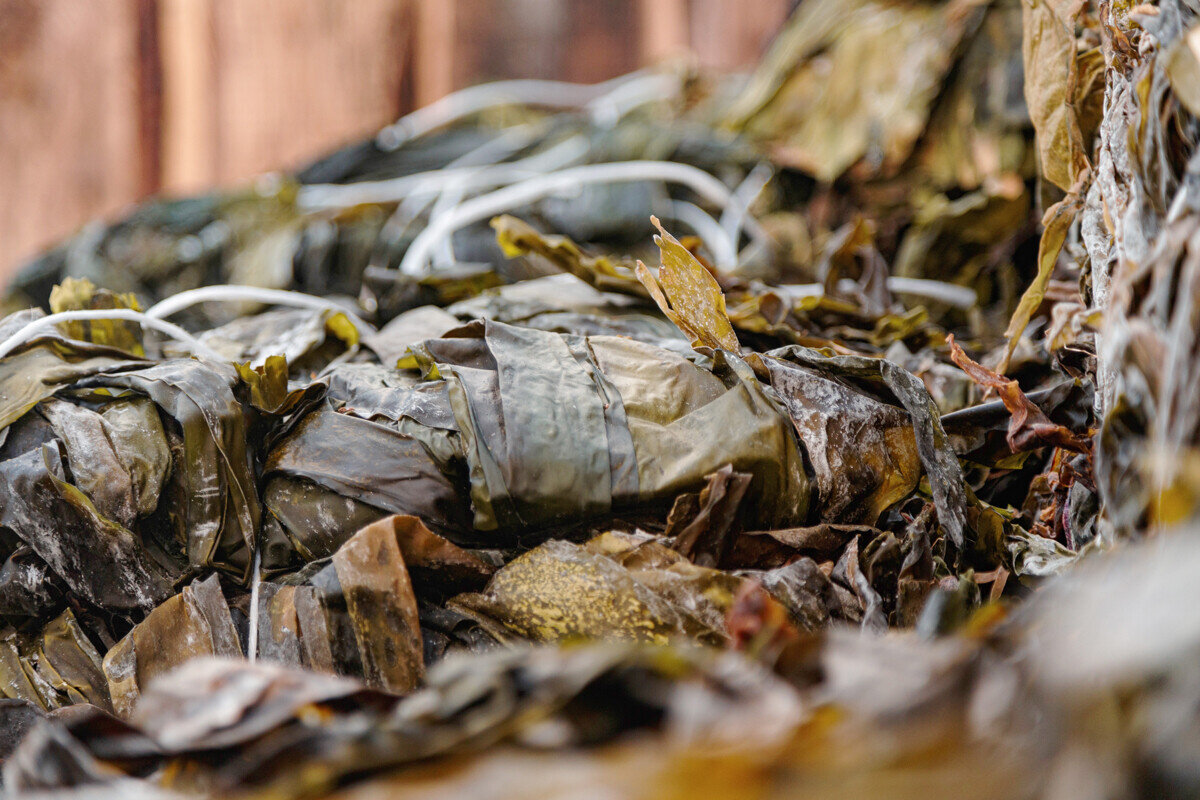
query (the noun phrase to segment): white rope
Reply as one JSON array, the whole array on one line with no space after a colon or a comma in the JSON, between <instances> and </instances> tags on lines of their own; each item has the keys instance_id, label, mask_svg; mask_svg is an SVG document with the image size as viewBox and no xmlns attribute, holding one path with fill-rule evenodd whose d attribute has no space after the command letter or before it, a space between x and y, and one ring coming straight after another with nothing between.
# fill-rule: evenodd
<instances>
[{"instance_id":1,"label":"white rope","mask_svg":"<svg viewBox=\"0 0 1200 800\"><path fill-rule=\"evenodd\" d=\"M496 167L480 167L476 172L444 184L430 212L430 219L449 213L459 206L472 189L483 188L488 183L495 185L507 185L513 182L510 176L513 170ZM545 150L507 166L529 171L534 176L564 168L581 161L587 154L591 147L584 136L572 136ZM435 250L434 261L440 266L454 263L453 236L446 236ZM497 171L501 174L497 176L489 174ZM502 178L498 183L494 177Z\"/></svg>"},{"instance_id":2,"label":"white rope","mask_svg":"<svg viewBox=\"0 0 1200 800\"><path fill-rule=\"evenodd\" d=\"M0 358L6 357L16 348L62 322L102 320L121 320L132 321L165 334L183 343L195 354L220 362L227 360L214 350L201 342L181 327L143 313L129 309L110 309L108 310L81 310L60 312L41 317L25 325L0 343Z\"/></svg>"},{"instance_id":3,"label":"white rope","mask_svg":"<svg viewBox=\"0 0 1200 800\"><path fill-rule=\"evenodd\" d=\"M887 288L894 293L915 295L957 307L967 309L974 307L977 302L977 295L974 289L941 281L906 277L889 277L886 282Z\"/></svg>"},{"instance_id":4,"label":"white rope","mask_svg":"<svg viewBox=\"0 0 1200 800\"><path fill-rule=\"evenodd\" d=\"M257 657L259 610L259 602L261 579L261 549L256 546L252 566L252 576L248 630L247 655L250 663L254 663Z\"/></svg>"},{"instance_id":5,"label":"white rope","mask_svg":"<svg viewBox=\"0 0 1200 800\"><path fill-rule=\"evenodd\" d=\"M456 121L492 108L508 105L523 105L550 108L576 108L599 101L606 95L629 84L646 82L647 86L636 94L639 104L646 101L642 97L657 99L661 96L669 97L677 90L678 80L668 87L660 75L635 72L599 84L581 84L544 80L514 80L493 82L469 87L446 96L405 116L380 131L375 141L381 149L390 151ZM625 98L623 92L609 103L618 110L630 107L633 97ZM652 95L651 88L658 90Z\"/></svg>"},{"instance_id":6,"label":"white rope","mask_svg":"<svg viewBox=\"0 0 1200 800\"><path fill-rule=\"evenodd\" d=\"M734 200L721 215L720 223L735 248L740 244L741 232L750 207L774 174L772 169L767 163L759 163L746 176L733 193Z\"/></svg>"},{"instance_id":7,"label":"white rope","mask_svg":"<svg viewBox=\"0 0 1200 800\"><path fill-rule=\"evenodd\" d=\"M465 195L464 183L460 181L445 186L437 196L430 211L430 217L435 218L450 212L461 204ZM439 267L452 265L456 260L453 248L453 236L445 236L434 250L432 257L434 264Z\"/></svg>"},{"instance_id":8,"label":"white rope","mask_svg":"<svg viewBox=\"0 0 1200 800\"><path fill-rule=\"evenodd\" d=\"M970 309L976 304L977 298L975 291L971 288L934 280L893 276L887 278L886 283L888 290L894 293L914 295L956 307ZM811 284L786 284L768 287L793 300L825 294L823 284L813 283ZM848 291L853 288L854 282L848 279L843 279L844 285Z\"/></svg>"},{"instance_id":9,"label":"white rope","mask_svg":"<svg viewBox=\"0 0 1200 800\"><path fill-rule=\"evenodd\" d=\"M431 220L429 224L414 240L406 252L399 267L401 273L414 277L426 276L432 251L442 238L469 224L491 218L496 215L560 192L589 184L652 181L664 181L684 184L708 201L723 208L727 207L732 199L732 193L724 184L708 173L686 164L657 161L629 161L578 166L535 177L466 201L449 213ZM735 262L726 255L716 265L722 269L731 269Z\"/></svg>"},{"instance_id":10,"label":"white rope","mask_svg":"<svg viewBox=\"0 0 1200 800\"><path fill-rule=\"evenodd\" d=\"M593 121L598 126L608 128L615 126L628 112L644 104L668 99L678 95L682 85L678 75L665 74L651 74L624 82L587 104Z\"/></svg>"},{"instance_id":11,"label":"white rope","mask_svg":"<svg viewBox=\"0 0 1200 800\"><path fill-rule=\"evenodd\" d=\"M532 80L503 81L467 88L412 113L380 132L380 138L396 141L394 147L463 117L494 106L518 103L551 107L576 107L586 105L597 124L610 126L631 110L644 103L671 97L678 93L681 83L676 75L633 73L604 83L591 85ZM297 202L304 211L340 208L360 204L398 202L413 192L423 190L427 181L441 182L461 179L461 175L452 171L462 161L462 157L444 168L390 179L342 184L312 184L300 188ZM523 167L530 171L549 171L536 160L550 155L556 148L504 166L516 169ZM565 161L577 160L587 153L586 137L571 137L582 141L582 152ZM492 185L500 185L525 176L500 181L489 175ZM489 148L490 142L476 149ZM468 184L464 189L469 193L472 187Z\"/></svg>"},{"instance_id":12,"label":"white rope","mask_svg":"<svg viewBox=\"0 0 1200 800\"><path fill-rule=\"evenodd\" d=\"M671 218L685 224L704 240L718 262L730 262L736 260L736 252L733 242L728 238L727 233L717 221L701 208L687 201L671 201L669 205Z\"/></svg>"},{"instance_id":13,"label":"white rope","mask_svg":"<svg viewBox=\"0 0 1200 800\"><path fill-rule=\"evenodd\" d=\"M584 136L572 136L543 151L513 162L484 166L456 166L377 181L365 181L346 184L316 184L300 187L296 203L305 212L340 209L362 204L381 204L406 202L440 192L444 186L460 182L467 193L519 181L578 162L587 154L589 146Z\"/></svg>"},{"instance_id":14,"label":"white rope","mask_svg":"<svg viewBox=\"0 0 1200 800\"><path fill-rule=\"evenodd\" d=\"M184 309L203 302L250 302L334 311L345 314L362 333L374 332L374 327L336 302L298 292L241 285L217 285L185 291L157 303L145 312L146 316L156 319L166 318Z\"/></svg>"}]
</instances>

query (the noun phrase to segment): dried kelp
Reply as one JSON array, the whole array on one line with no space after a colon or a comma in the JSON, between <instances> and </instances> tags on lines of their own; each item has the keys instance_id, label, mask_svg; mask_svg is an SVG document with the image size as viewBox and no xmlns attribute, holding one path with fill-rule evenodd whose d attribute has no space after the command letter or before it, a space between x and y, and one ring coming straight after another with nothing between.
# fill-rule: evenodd
<instances>
[{"instance_id":1,"label":"dried kelp","mask_svg":"<svg viewBox=\"0 0 1200 800\"><path fill-rule=\"evenodd\" d=\"M1105 0L804 0L748 80L657 70L590 87L522 81L467 89L301 171L242 191L147 204L40 257L12 284L0 325L0 749L5 791L65 795L339 797L548 795L806 797L1188 797L1197 794L1196 519L1200 501L1197 341L1200 9L1190 0L1133 5Z\"/></svg>"}]
</instances>

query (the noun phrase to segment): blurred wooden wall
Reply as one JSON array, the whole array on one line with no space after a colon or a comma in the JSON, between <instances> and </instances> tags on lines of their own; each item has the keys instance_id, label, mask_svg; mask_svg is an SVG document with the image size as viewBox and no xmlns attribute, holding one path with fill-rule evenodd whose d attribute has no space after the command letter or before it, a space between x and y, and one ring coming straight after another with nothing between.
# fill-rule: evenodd
<instances>
[{"instance_id":1,"label":"blurred wooden wall","mask_svg":"<svg viewBox=\"0 0 1200 800\"><path fill-rule=\"evenodd\" d=\"M408 111L473 82L530 76L592 83L689 51L704 66L734 70L751 66L798 0L0 0L0 281L35 251L67 235L90 218L115 215L130 203L156 193L184 193L245 180L261 172L295 166L334 147L370 133Z\"/></svg>"}]
</instances>

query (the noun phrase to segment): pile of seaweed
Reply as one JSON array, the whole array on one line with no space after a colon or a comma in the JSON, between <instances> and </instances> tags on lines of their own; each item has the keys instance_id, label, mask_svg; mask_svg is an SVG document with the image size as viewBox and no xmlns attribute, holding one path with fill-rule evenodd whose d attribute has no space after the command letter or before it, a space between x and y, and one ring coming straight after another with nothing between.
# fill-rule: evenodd
<instances>
[{"instance_id":1,"label":"pile of seaweed","mask_svg":"<svg viewBox=\"0 0 1200 800\"><path fill-rule=\"evenodd\" d=\"M265 176L245 190L146 203L115 224L95 223L29 265L9 287L0 328L0 749L4 791L27 796L233 797L1190 797L1200 793L1200 71L1200 3L1188 0L1135 5L1109 0L804 0L752 76L708 76L681 64L589 86L540 81L490 83L454 94L294 174Z\"/></svg>"}]
</instances>

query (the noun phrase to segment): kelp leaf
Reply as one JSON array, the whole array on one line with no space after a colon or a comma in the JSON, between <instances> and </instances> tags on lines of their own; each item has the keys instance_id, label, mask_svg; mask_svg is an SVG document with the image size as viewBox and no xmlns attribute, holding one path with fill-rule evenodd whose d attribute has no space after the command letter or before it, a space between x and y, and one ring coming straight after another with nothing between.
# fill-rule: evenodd
<instances>
[{"instance_id":1,"label":"kelp leaf","mask_svg":"<svg viewBox=\"0 0 1200 800\"><path fill-rule=\"evenodd\" d=\"M233 393L240 381L234 367L190 359L162 361L148 368L79 381L76 386L102 395L122 388L147 395L178 427L183 445L173 466L167 501L177 503L178 516L171 520L178 540L185 542L191 566L198 568L214 567L248 573L250 563L250 544L259 525L260 508L249 456L246 410Z\"/></svg>"},{"instance_id":2,"label":"kelp leaf","mask_svg":"<svg viewBox=\"0 0 1200 800\"><path fill-rule=\"evenodd\" d=\"M626 266L620 266L603 256L594 257L588 255L572 240L566 236L541 234L525 222L509 215L503 215L492 219L490 223L497 235L497 242L506 256L512 258L534 253L546 259L563 271L570 273L600 290L622 292L646 298L646 291L635 275Z\"/></svg>"},{"instance_id":3,"label":"kelp leaf","mask_svg":"<svg viewBox=\"0 0 1200 800\"><path fill-rule=\"evenodd\" d=\"M582 545L553 539L509 562L495 574L482 593L458 595L449 606L471 617L500 641L523 640L541 642L586 639L623 640L664 643L673 638L694 637L716 644L724 638L724 614L742 580L730 574L693 565L656 541L607 532Z\"/></svg>"},{"instance_id":4,"label":"kelp leaf","mask_svg":"<svg viewBox=\"0 0 1200 800\"><path fill-rule=\"evenodd\" d=\"M289 388L288 373L288 364L285 357L276 355L267 357L262 366L253 366L249 363L235 363L234 366L248 394L249 403L255 408L268 414L280 416L288 414L306 399L311 399L324 389L320 384L313 384L293 390Z\"/></svg>"},{"instance_id":5,"label":"kelp leaf","mask_svg":"<svg viewBox=\"0 0 1200 800\"><path fill-rule=\"evenodd\" d=\"M198 658L154 682L137 706L133 721L163 749L169 752L226 748L257 738L292 718L304 708L321 717L320 703L362 692L362 684L344 678L288 669L277 664L220 658ZM212 702L219 695L224 702Z\"/></svg>"},{"instance_id":6,"label":"kelp leaf","mask_svg":"<svg viewBox=\"0 0 1200 800\"><path fill-rule=\"evenodd\" d=\"M394 515L367 526L363 530L378 528L382 531L381 535L390 535L395 538L403 562L418 589L429 589L447 592L456 592L482 588L497 568L471 551L459 547L429 529L419 518L409 515Z\"/></svg>"},{"instance_id":7,"label":"kelp leaf","mask_svg":"<svg viewBox=\"0 0 1200 800\"><path fill-rule=\"evenodd\" d=\"M1025 87L1025 97L1036 133L1036 142L1042 173L1046 179L1068 191L1088 165L1074 103L1079 74L1075 33L1075 21L1083 4L1080 0L1027 0L1023 4Z\"/></svg>"},{"instance_id":8,"label":"kelp leaf","mask_svg":"<svg viewBox=\"0 0 1200 800\"><path fill-rule=\"evenodd\" d=\"M1008 446L1014 453L1049 445L1083 453L1089 452L1090 448L1087 439L1050 420L1043 411L1022 392L1016 380L1011 380L982 366L968 357L951 335L946 339L951 351L951 358L973 381L981 386L998 390L1005 407L1012 416L1007 435Z\"/></svg>"},{"instance_id":9,"label":"kelp leaf","mask_svg":"<svg viewBox=\"0 0 1200 800\"><path fill-rule=\"evenodd\" d=\"M1039 243L1038 256L1038 271L1034 279L1022 296L1005 332L1008 342L999 370L1005 372L1023 332L1045 297L1055 265L1063 247L1068 232L1082 206L1079 193L1073 193L1048 209L1043 219L1044 232Z\"/></svg>"},{"instance_id":10,"label":"kelp leaf","mask_svg":"<svg viewBox=\"0 0 1200 800\"><path fill-rule=\"evenodd\" d=\"M666 535L675 537L673 549L701 566L721 566L734 540L730 535L736 522L740 506L754 475L734 471L729 464L706 476L707 484L699 495L685 494L677 498L668 521ZM689 500L694 503L694 513L679 513L682 506L690 505Z\"/></svg>"},{"instance_id":11,"label":"kelp leaf","mask_svg":"<svg viewBox=\"0 0 1200 800\"><path fill-rule=\"evenodd\" d=\"M241 657L242 653L236 630L217 577L212 575L202 580L198 579L156 607L105 655L102 666L114 712L122 717L129 717L144 687L155 678L194 658L208 656Z\"/></svg>"},{"instance_id":12,"label":"kelp leaf","mask_svg":"<svg viewBox=\"0 0 1200 800\"><path fill-rule=\"evenodd\" d=\"M709 271L683 245L664 229L656 217L651 220L661 233L654 239L660 249L662 262L657 280L643 262L638 262L637 277L663 312L691 341L693 345L738 352L739 344L726 310L725 298L718 283Z\"/></svg>"},{"instance_id":13,"label":"kelp leaf","mask_svg":"<svg viewBox=\"0 0 1200 800\"><path fill-rule=\"evenodd\" d=\"M75 310L141 309L135 296L131 293L117 293L95 287L90 280L67 277L52 289L49 300L50 308L53 313ZM58 326L69 338L113 347L138 356L144 356L140 326L133 322L120 320L77 320L62 323Z\"/></svg>"},{"instance_id":14,"label":"kelp leaf","mask_svg":"<svg viewBox=\"0 0 1200 800\"><path fill-rule=\"evenodd\" d=\"M44 337L40 336L28 346L0 360L0 433L40 402L56 393L60 388L77 380L100 373L132 366L143 366L145 362L124 358L121 353L107 348L63 340L56 332ZM0 320L0 330L11 333L24 324L40 316L19 312Z\"/></svg>"},{"instance_id":15,"label":"kelp leaf","mask_svg":"<svg viewBox=\"0 0 1200 800\"><path fill-rule=\"evenodd\" d=\"M1166 54L1166 71L1172 89L1182 105L1195 116L1200 117L1200 25L1195 25L1169 47Z\"/></svg>"},{"instance_id":16,"label":"kelp leaf","mask_svg":"<svg viewBox=\"0 0 1200 800\"><path fill-rule=\"evenodd\" d=\"M145 551L141 540L136 534L101 514L83 491L65 480L64 447L57 439L0 464L0 528L11 531L31 548L67 585L75 595L106 610L121 611L150 608L170 594L172 576Z\"/></svg>"},{"instance_id":17,"label":"kelp leaf","mask_svg":"<svg viewBox=\"0 0 1200 800\"><path fill-rule=\"evenodd\" d=\"M789 346L751 357L769 374L771 359L792 362L829 378L850 379L860 383L882 384L896 399L910 417L918 456L929 480L930 488L937 509L938 521L953 544L960 547L965 542L967 501L962 468L942 427L936 405L922 381L906 369L889 360L854 356L826 357L817 351L797 346ZM904 468L898 468L899 473L909 472Z\"/></svg>"},{"instance_id":18,"label":"kelp leaf","mask_svg":"<svg viewBox=\"0 0 1200 800\"><path fill-rule=\"evenodd\" d=\"M132 528L137 518L136 498L132 478L123 465L105 426L101 415L89 409L52 398L43 402L39 408L42 414L51 424L65 449L73 483L89 497L100 514L127 528Z\"/></svg>"},{"instance_id":19,"label":"kelp leaf","mask_svg":"<svg viewBox=\"0 0 1200 800\"><path fill-rule=\"evenodd\" d=\"M359 344L360 336L358 329L343 312L335 312L325 319L325 330L339 339L349 347L353 347Z\"/></svg>"},{"instance_id":20,"label":"kelp leaf","mask_svg":"<svg viewBox=\"0 0 1200 800\"><path fill-rule=\"evenodd\" d=\"M356 637L363 679L369 686L399 693L410 691L418 685L424 674L423 647L415 595L395 531L379 525L366 527L344 544L330 559L343 595L345 608Z\"/></svg>"},{"instance_id":21,"label":"kelp leaf","mask_svg":"<svg viewBox=\"0 0 1200 800\"><path fill-rule=\"evenodd\" d=\"M200 340L230 361L247 362L258 368L271 356L283 356L292 369L300 375L318 371L346 349L355 347L359 342L359 333L345 313L329 309L293 308L278 308L250 316L240 317L200 335ZM182 355L180 351L170 347L167 354Z\"/></svg>"}]
</instances>

